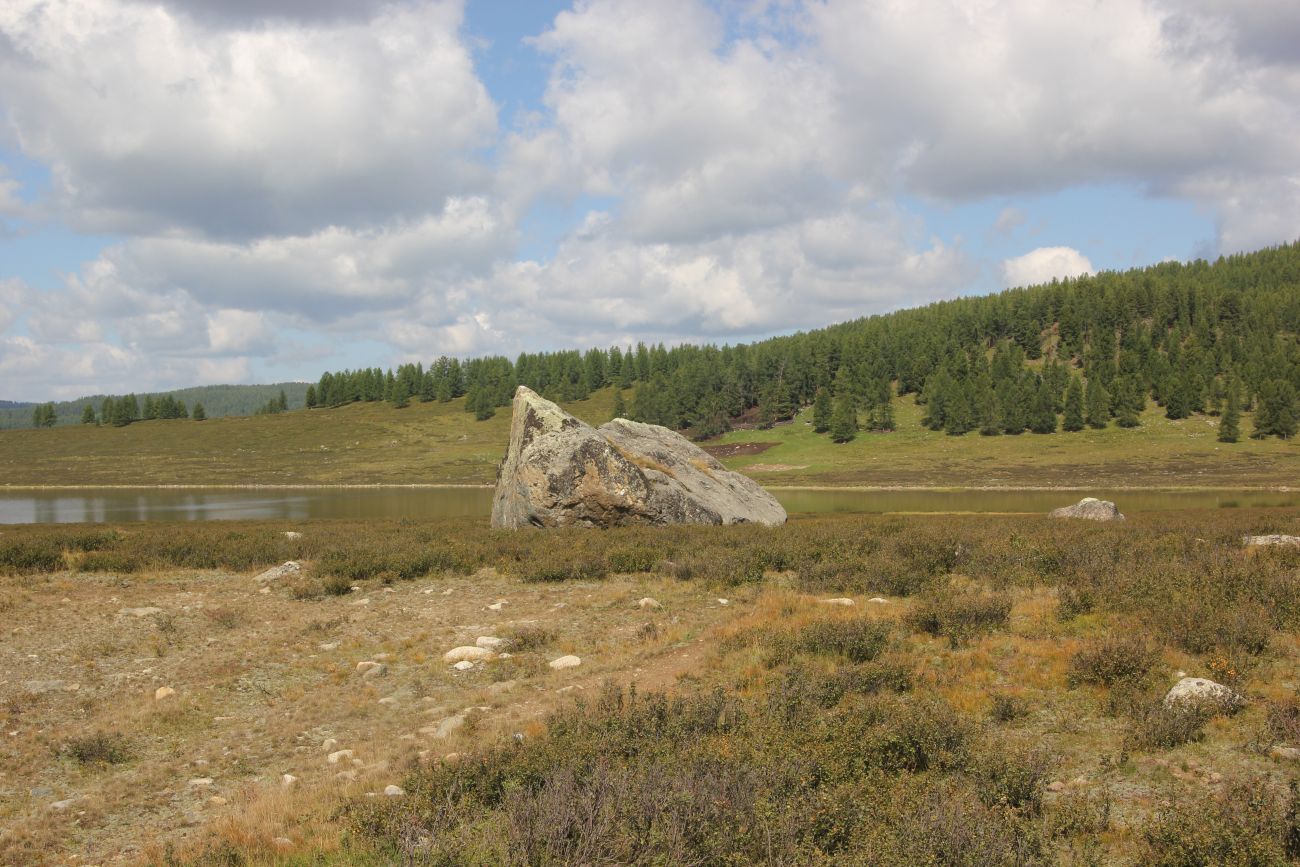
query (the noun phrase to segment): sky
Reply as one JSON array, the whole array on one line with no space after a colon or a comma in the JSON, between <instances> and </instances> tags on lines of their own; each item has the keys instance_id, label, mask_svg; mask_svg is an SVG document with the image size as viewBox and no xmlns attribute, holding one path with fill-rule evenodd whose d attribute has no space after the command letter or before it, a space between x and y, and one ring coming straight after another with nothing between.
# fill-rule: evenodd
<instances>
[{"instance_id":1,"label":"sky","mask_svg":"<svg viewBox=\"0 0 1300 867\"><path fill-rule=\"evenodd\" d=\"M33 401L204 384L316 379L321 371L490 354L661 341L735 342L1052 278L1237 252L1300 239L1300 4L1292 0L376 0L3 0L0 4L0 399Z\"/></svg>"}]
</instances>

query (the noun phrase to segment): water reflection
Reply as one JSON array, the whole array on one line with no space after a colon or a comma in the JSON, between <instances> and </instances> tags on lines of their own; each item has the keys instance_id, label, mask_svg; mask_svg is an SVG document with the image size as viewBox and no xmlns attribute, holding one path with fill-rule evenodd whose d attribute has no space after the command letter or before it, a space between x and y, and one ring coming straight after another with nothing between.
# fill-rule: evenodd
<instances>
[{"instance_id":1,"label":"water reflection","mask_svg":"<svg viewBox=\"0 0 1300 867\"><path fill-rule=\"evenodd\" d=\"M103 489L0 492L0 524L255 519L303 520L315 518L394 518L427 519L443 517L488 516L493 492L485 488L379 488L375 489L160 490L156 489ZM780 490L773 492L791 514L827 512L982 512L1041 513L1080 500L1084 492L936 490L922 491ZM1241 508L1300 505L1300 493L1256 491L1097 491L1086 493L1117 502L1124 513L1193 508Z\"/></svg>"}]
</instances>

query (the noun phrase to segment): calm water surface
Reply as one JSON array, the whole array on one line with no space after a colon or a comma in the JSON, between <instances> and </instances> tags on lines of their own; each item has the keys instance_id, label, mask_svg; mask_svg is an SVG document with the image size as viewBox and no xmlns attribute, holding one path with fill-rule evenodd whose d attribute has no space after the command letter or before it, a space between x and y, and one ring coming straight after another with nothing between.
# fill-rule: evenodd
<instances>
[{"instance_id":1,"label":"calm water surface","mask_svg":"<svg viewBox=\"0 0 1300 867\"><path fill-rule=\"evenodd\" d=\"M99 489L44 491L0 491L0 524L253 519L304 520L318 518L400 518L423 519L489 515L492 491L485 488L379 488L371 489L275 489L253 490L207 489ZM861 513L960 512L1042 513L1075 502L1085 494L1115 501L1124 513L1195 508L1241 508L1300 505L1300 492L1226 491L1198 492L1164 491L923 491L778 490L774 493L790 513L851 512Z\"/></svg>"}]
</instances>

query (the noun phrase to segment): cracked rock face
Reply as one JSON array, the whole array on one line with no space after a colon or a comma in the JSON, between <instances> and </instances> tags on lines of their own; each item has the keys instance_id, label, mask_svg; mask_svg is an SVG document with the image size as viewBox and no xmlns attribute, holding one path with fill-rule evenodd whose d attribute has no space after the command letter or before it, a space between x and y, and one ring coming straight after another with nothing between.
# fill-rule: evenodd
<instances>
[{"instance_id":1,"label":"cracked rock face","mask_svg":"<svg viewBox=\"0 0 1300 867\"><path fill-rule=\"evenodd\" d=\"M583 526L604 527L638 524L727 524L753 522L779 526L787 517L779 503L751 479L726 469L717 460L680 435L666 428L618 419L594 429L522 385L514 397L510 444L500 467L492 514L492 526L501 528Z\"/></svg>"}]
</instances>

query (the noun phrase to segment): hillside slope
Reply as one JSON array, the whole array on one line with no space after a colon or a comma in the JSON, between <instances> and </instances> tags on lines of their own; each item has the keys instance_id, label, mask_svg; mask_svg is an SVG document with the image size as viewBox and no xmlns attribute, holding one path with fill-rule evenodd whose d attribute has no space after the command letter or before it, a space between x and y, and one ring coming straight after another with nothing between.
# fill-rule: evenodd
<instances>
[{"instance_id":1,"label":"hillside slope","mask_svg":"<svg viewBox=\"0 0 1300 867\"><path fill-rule=\"evenodd\" d=\"M414 403L402 410L379 402L247 418L139 422L124 428L73 426L42 430L0 431L0 485L492 484L508 437L509 413L478 422L459 399L446 403ZM954 437L920 426L921 409L910 396L894 400L899 429L891 433L864 432L842 446L812 432L807 409L795 421L764 430L737 430L705 444L722 450L724 462L767 485L892 486L1300 487L1300 451L1295 442L1273 438L1224 444L1215 441L1216 420L1202 417L1170 421L1154 406L1142 416L1142 426L1042 435ZM567 409L590 423L602 423L612 416L614 390L602 389L585 400L565 403ZM1242 427L1249 431L1252 420L1247 413Z\"/></svg>"}]
</instances>

